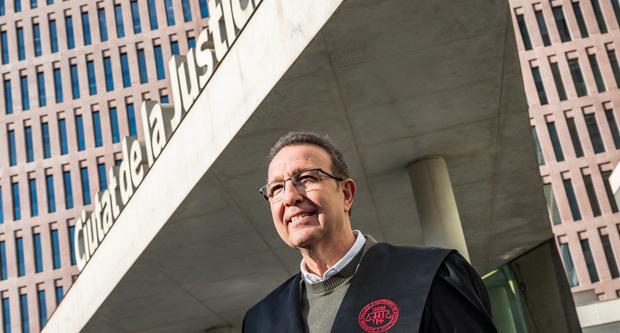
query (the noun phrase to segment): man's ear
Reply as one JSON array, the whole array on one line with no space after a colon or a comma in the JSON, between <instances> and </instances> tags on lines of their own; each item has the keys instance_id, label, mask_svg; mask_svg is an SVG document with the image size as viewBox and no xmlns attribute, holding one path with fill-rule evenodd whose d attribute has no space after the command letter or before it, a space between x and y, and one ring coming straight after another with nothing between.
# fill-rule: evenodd
<instances>
[{"instance_id":1,"label":"man's ear","mask_svg":"<svg viewBox=\"0 0 620 333\"><path fill-rule=\"evenodd\" d=\"M354 201L356 193L356 185L354 180L352 179L346 179L341 182L344 196L344 204L345 212L349 212L350 211Z\"/></svg>"}]
</instances>

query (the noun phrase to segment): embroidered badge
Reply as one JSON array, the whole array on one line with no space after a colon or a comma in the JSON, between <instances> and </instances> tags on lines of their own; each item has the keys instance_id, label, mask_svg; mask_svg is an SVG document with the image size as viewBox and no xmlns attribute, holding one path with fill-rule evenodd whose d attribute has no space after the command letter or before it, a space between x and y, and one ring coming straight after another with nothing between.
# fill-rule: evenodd
<instances>
[{"instance_id":1,"label":"embroidered badge","mask_svg":"<svg viewBox=\"0 0 620 333\"><path fill-rule=\"evenodd\" d=\"M396 304L392 301L388 299L378 299L366 305L360 312L358 316L358 322L360 326L365 332L372 333L380 333L388 331L396 322L399 316L399 310Z\"/></svg>"}]
</instances>

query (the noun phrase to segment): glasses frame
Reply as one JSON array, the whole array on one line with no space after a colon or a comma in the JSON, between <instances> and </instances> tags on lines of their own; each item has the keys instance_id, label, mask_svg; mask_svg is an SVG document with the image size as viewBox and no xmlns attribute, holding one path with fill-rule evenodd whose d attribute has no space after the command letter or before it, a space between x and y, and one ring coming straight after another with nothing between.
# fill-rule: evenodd
<instances>
[{"instance_id":1,"label":"glasses frame","mask_svg":"<svg viewBox=\"0 0 620 333\"><path fill-rule=\"evenodd\" d=\"M296 188L303 185L298 182L295 182L294 178L298 178L302 174L309 171L317 171L321 174L323 174L336 181L340 182L346 179L346 178L339 177L325 171L321 168L311 168L305 169L299 171L287 178L281 181L272 182L264 185L258 189L259 193L269 202L276 202L279 200L273 201L268 197L267 190L270 185L276 183L282 183L285 190L286 183L290 180ZM325 179L319 179L320 181Z\"/></svg>"}]
</instances>

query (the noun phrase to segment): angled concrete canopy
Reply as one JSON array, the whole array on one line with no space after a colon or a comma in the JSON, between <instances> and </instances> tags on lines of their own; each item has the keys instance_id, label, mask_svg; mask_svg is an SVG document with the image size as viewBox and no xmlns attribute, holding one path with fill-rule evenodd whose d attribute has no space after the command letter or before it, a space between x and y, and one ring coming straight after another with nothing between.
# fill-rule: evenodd
<instances>
[{"instance_id":1,"label":"angled concrete canopy","mask_svg":"<svg viewBox=\"0 0 620 333\"><path fill-rule=\"evenodd\" d=\"M506 2L416 2L405 0L356 0L342 1L264 0L257 10L115 224L46 326L45 332L85 331L90 332L202 332L211 326L232 325L238 330L244 311L298 269L299 255L284 246L273 229L268 207L255 190L265 182L267 149L279 136L291 130L306 129L329 134L343 149L359 187L352 219L354 226L382 240L403 244L421 244L420 226L407 170L409 162L431 154L445 157L471 261L482 274L551 237L538 174L509 16Z\"/></svg>"}]
</instances>

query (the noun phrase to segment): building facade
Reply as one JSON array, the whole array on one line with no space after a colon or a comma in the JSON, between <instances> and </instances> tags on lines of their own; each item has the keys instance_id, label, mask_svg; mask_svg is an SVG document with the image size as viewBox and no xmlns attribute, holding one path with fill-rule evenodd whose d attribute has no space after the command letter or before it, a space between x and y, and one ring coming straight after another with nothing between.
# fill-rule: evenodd
<instances>
[{"instance_id":1,"label":"building facade","mask_svg":"<svg viewBox=\"0 0 620 333\"><path fill-rule=\"evenodd\" d=\"M592 291L599 302L620 297L620 236L620 215L608 181L612 170L620 160L620 133L618 127L620 103L620 2L616 0L547 1L511 0L510 5L525 90L527 96L532 133L536 145L539 168L549 211L549 218L573 294Z\"/></svg>"},{"instance_id":2,"label":"building facade","mask_svg":"<svg viewBox=\"0 0 620 333\"><path fill-rule=\"evenodd\" d=\"M121 161L120 141L123 136L143 137L140 121L140 106L143 100L155 100L165 102L169 100L168 60L172 55L185 53L194 44L198 34L207 24L208 11L206 0L85 1L78 2L46 0L0 0L0 70L2 89L0 96L0 183L0 283L1 305L0 325L4 332L39 332L78 274L73 251L73 237L75 220L84 207L92 206L92 196L107 187L107 169Z\"/></svg>"}]
</instances>

